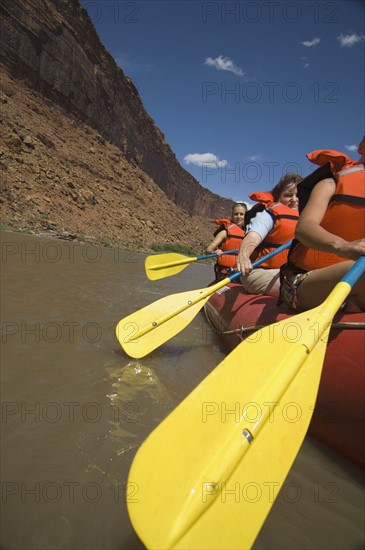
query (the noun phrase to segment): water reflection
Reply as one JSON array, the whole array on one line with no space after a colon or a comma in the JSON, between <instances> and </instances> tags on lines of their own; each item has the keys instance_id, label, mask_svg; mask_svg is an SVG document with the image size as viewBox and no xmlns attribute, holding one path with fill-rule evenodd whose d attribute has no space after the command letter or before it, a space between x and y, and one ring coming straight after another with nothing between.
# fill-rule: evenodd
<instances>
[{"instance_id":1,"label":"water reflection","mask_svg":"<svg viewBox=\"0 0 365 550\"><path fill-rule=\"evenodd\" d=\"M191 265L178 276L153 282L147 280L143 268L144 255L134 254L132 262L111 250L103 249L96 262L90 262L81 245L57 241L58 261L52 261L41 251L49 250L50 239L1 232L3 250L13 252L2 256L2 412L2 549L11 550L66 549L128 550L143 548L129 521L126 505L126 490L131 462L141 443L161 421L225 357L222 348L201 313L183 332L142 360L131 360L124 354L115 338L114 329L120 319L162 296L206 286L212 275L210 266ZM291 471L290 480L304 488L299 502L278 499L255 544L256 549L292 548L325 549L362 548L364 541L364 516L363 477L358 470L318 444L307 439ZM336 503L327 502L329 483L335 483L338 488Z\"/></svg>"},{"instance_id":2,"label":"water reflection","mask_svg":"<svg viewBox=\"0 0 365 550\"><path fill-rule=\"evenodd\" d=\"M133 359L124 366L113 365L105 369L113 391L106 396L110 399L110 406L112 411L112 417L109 421L109 435L115 447L118 456L139 446L151 430L151 423L156 425L166 412L172 409L173 402L164 386L159 380L157 375L153 368Z\"/></svg>"}]
</instances>

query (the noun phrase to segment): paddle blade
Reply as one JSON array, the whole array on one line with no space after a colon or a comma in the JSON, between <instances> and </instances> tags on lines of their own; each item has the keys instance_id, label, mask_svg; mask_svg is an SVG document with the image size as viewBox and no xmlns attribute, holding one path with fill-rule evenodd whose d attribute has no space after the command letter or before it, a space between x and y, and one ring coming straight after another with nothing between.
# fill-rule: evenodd
<instances>
[{"instance_id":1,"label":"paddle blade","mask_svg":"<svg viewBox=\"0 0 365 550\"><path fill-rule=\"evenodd\" d=\"M200 310L213 292L206 289L200 289L167 296L122 319L118 324L116 330L117 337L120 344L126 353L133 358L142 358L155 349L177 334L182 330L190 323Z\"/></svg>"},{"instance_id":2,"label":"paddle blade","mask_svg":"<svg viewBox=\"0 0 365 550\"><path fill-rule=\"evenodd\" d=\"M151 280L156 280L178 274L183 270L192 262L197 261L197 257L192 257L190 258L181 254L175 253L167 253L165 254L148 256L145 260L145 270L147 277Z\"/></svg>"},{"instance_id":3,"label":"paddle blade","mask_svg":"<svg viewBox=\"0 0 365 550\"><path fill-rule=\"evenodd\" d=\"M132 465L128 481L139 489L135 500L128 503L128 510L135 530L148 548L173 549L230 549L251 547L295 458L307 431L314 408L332 315L317 308L258 331L234 350L152 433L139 450Z\"/></svg>"}]
</instances>

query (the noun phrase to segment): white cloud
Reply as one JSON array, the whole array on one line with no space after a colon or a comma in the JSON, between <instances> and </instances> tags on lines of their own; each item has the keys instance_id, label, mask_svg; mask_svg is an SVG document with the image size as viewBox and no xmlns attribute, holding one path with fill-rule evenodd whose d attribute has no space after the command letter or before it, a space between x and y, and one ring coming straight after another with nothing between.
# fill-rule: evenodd
<instances>
[{"instance_id":1,"label":"white cloud","mask_svg":"<svg viewBox=\"0 0 365 550\"><path fill-rule=\"evenodd\" d=\"M258 155L252 155L248 157L248 160L251 161L256 162L254 161L259 161L261 159L261 155L257 154Z\"/></svg>"},{"instance_id":2,"label":"white cloud","mask_svg":"<svg viewBox=\"0 0 365 550\"><path fill-rule=\"evenodd\" d=\"M315 46L319 44L321 39L319 38L315 38L310 41L304 41L300 43L306 47L311 47Z\"/></svg>"},{"instance_id":3,"label":"white cloud","mask_svg":"<svg viewBox=\"0 0 365 550\"><path fill-rule=\"evenodd\" d=\"M185 164L192 164L198 166L203 166L223 168L229 163L225 160L221 160L215 155L211 153L190 153L184 157Z\"/></svg>"},{"instance_id":4,"label":"white cloud","mask_svg":"<svg viewBox=\"0 0 365 550\"><path fill-rule=\"evenodd\" d=\"M305 69L309 68L310 65L307 57L306 56L302 56L301 59L302 62L303 60L303 68Z\"/></svg>"},{"instance_id":5,"label":"white cloud","mask_svg":"<svg viewBox=\"0 0 365 550\"><path fill-rule=\"evenodd\" d=\"M357 152L358 148L358 146L353 144L354 145L345 145L345 147L348 151L353 152Z\"/></svg>"},{"instance_id":6,"label":"white cloud","mask_svg":"<svg viewBox=\"0 0 365 550\"><path fill-rule=\"evenodd\" d=\"M354 44L365 40L365 36L364 35L360 35L356 33L345 35L342 34L337 37L337 39L342 47L346 47L351 48Z\"/></svg>"},{"instance_id":7,"label":"white cloud","mask_svg":"<svg viewBox=\"0 0 365 550\"><path fill-rule=\"evenodd\" d=\"M229 71L239 76L245 75L241 68L236 66L230 58L229 58L221 55L214 59L210 57L206 58L204 64L215 68L220 71Z\"/></svg>"}]
</instances>

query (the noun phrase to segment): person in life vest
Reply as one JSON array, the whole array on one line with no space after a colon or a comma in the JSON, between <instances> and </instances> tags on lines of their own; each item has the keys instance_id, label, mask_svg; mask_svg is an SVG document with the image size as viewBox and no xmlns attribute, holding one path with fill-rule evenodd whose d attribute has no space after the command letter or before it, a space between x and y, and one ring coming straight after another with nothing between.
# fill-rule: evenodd
<instances>
[{"instance_id":1,"label":"person in life vest","mask_svg":"<svg viewBox=\"0 0 365 550\"><path fill-rule=\"evenodd\" d=\"M226 218L214 220L219 227L214 234L214 240L204 249L208 253L215 253L217 256L217 261L214 267L215 271L216 281L220 281L230 275L236 268L237 254L223 254L223 252L234 250L238 250L245 234L243 228L245 221L245 215L247 211L247 205L243 202L236 202L233 205L230 219Z\"/></svg>"},{"instance_id":2,"label":"person in life vest","mask_svg":"<svg viewBox=\"0 0 365 550\"><path fill-rule=\"evenodd\" d=\"M333 176L321 180L313 187L306 205L301 213L296 230L296 240L288 257L288 261L281 269L281 300L294 311L302 311L315 307L322 303L337 283L360 256L365 255L365 214L364 210L365 200L365 136L359 145L358 152L361 158L357 161L350 159L346 154L331 150L317 150L307 155L308 159L321 166L330 161ZM365 307L365 279L363 275L353 287L345 306L347 312L363 311Z\"/></svg>"},{"instance_id":3,"label":"person in life vest","mask_svg":"<svg viewBox=\"0 0 365 550\"><path fill-rule=\"evenodd\" d=\"M237 266L242 272L241 282L247 293L252 294L279 296L280 283L279 276L279 267L287 261L287 251L277 254L254 270L251 263L294 238L295 227L298 220L298 209L297 186L302 179L298 174L290 173L283 176L271 192L259 192L250 194L249 198L260 202L250 210L248 223L246 227L246 234L241 245L238 257Z\"/></svg>"}]
</instances>

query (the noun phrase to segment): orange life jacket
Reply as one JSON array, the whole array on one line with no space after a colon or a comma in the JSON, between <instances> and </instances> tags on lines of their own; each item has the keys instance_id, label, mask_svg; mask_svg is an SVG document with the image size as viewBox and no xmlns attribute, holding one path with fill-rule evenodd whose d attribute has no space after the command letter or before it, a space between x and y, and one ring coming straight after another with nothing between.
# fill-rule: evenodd
<instances>
[{"instance_id":1,"label":"orange life jacket","mask_svg":"<svg viewBox=\"0 0 365 550\"><path fill-rule=\"evenodd\" d=\"M335 151L325 150L312 152L307 156L311 161L318 164L330 161L337 181L335 193L331 199L325 214L320 224L327 231L349 241L357 240L364 237L365 231L365 217L364 213L365 197L365 170L364 166L350 159L345 154ZM301 269L308 271L332 265L346 260L346 258L340 257L335 254L309 248L297 241L289 255L290 262Z\"/></svg>"},{"instance_id":2,"label":"orange life jacket","mask_svg":"<svg viewBox=\"0 0 365 550\"><path fill-rule=\"evenodd\" d=\"M227 237L225 241L220 245L221 250L226 251L234 250L239 248L243 238L245 234L245 231L228 219L218 219L214 222L221 227L215 232L215 235L224 228L227 233ZM236 254L229 254L217 257L217 264L222 267L236 267L236 264L238 253Z\"/></svg>"},{"instance_id":3,"label":"orange life jacket","mask_svg":"<svg viewBox=\"0 0 365 550\"><path fill-rule=\"evenodd\" d=\"M312 152L307 154L306 157L313 163L317 165L322 166L329 162L331 163L331 168L335 173L340 171L346 166L348 167L360 164L356 161L352 160L349 156L344 153L333 150L316 150Z\"/></svg>"},{"instance_id":4,"label":"orange life jacket","mask_svg":"<svg viewBox=\"0 0 365 550\"><path fill-rule=\"evenodd\" d=\"M265 209L271 216L274 222L274 227L259 246L255 250L250 259L253 262L265 255L273 251L280 246L294 238L295 229L299 215L298 211L292 209L280 203L276 203L270 192L257 192L249 195L251 200L258 201L264 205ZM268 268L273 269L278 268L287 261L288 251L284 249L281 253L274 256L260 265L260 268Z\"/></svg>"}]
</instances>

